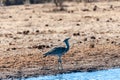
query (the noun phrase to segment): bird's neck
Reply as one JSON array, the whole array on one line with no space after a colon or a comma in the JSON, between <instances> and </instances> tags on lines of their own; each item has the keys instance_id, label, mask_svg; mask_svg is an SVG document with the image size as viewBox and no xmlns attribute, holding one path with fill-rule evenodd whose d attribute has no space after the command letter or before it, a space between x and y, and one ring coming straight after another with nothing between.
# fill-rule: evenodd
<instances>
[{"instance_id":1,"label":"bird's neck","mask_svg":"<svg viewBox=\"0 0 120 80\"><path fill-rule=\"evenodd\" d=\"M69 41L65 42L66 46L66 50L68 51L70 46L69 47L69 42L67 42Z\"/></svg>"}]
</instances>

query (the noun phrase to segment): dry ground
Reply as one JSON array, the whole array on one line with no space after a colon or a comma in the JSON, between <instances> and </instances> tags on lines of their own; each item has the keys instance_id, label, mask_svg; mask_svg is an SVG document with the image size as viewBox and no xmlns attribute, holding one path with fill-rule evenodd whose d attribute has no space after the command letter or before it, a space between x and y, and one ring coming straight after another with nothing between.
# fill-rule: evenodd
<instances>
[{"instance_id":1,"label":"dry ground","mask_svg":"<svg viewBox=\"0 0 120 80\"><path fill-rule=\"evenodd\" d=\"M26 77L32 75L39 75L52 74L75 71L91 71L111 68L120 67L120 2L110 2L108 3L105 2L101 3L94 3L86 4L88 5L84 7L82 3L65 3L65 10L63 11L56 11L55 6L52 4L41 4L26 6L18 6L0 7L0 77L3 78L10 78L11 76L18 77L22 76ZM71 37L70 42L71 47L70 48L69 52L63 56L63 64L64 70L62 71L58 71L57 68L57 57L51 56L44 58L43 59L43 54L52 48L56 46L64 46L64 43L62 41L67 37ZM96 11L95 8L95 4L97 7Z\"/></svg>"}]
</instances>

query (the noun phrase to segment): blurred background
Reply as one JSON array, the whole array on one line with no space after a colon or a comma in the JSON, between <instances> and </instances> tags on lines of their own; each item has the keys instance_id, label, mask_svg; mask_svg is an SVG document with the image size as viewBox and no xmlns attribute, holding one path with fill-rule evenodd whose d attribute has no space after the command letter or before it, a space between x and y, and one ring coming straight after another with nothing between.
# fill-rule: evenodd
<instances>
[{"instance_id":1,"label":"blurred background","mask_svg":"<svg viewBox=\"0 0 120 80\"><path fill-rule=\"evenodd\" d=\"M14 5L20 5L28 3L33 4L39 4L42 3L40 4L45 3L55 2L53 3L58 2L59 4L59 1L64 2L64 1L73 2L87 2L85 3L89 2L87 3L92 2L96 2L109 1L107 2L112 1L120 1L120 0L0 0L0 5L7 5L5 6Z\"/></svg>"}]
</instances>

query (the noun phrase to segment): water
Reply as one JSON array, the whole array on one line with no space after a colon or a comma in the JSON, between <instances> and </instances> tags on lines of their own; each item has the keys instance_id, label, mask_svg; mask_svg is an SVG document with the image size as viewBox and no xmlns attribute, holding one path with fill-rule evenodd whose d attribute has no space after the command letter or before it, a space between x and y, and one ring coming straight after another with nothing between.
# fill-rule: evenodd
<instances>
[{"instance_id":1,"label":"water","mask_svg":"<svg viewBox=\"0 0 120 80\"><path fill-rule=\"evenodd\" d=\"M44 76L34 77L26 79L24 80L120 80L120 69L110 69L108 70L104 70L93 72L79 72L75 73L63 74L59 74L55 76L56 75Z\"/></svg>"}]
</instances>

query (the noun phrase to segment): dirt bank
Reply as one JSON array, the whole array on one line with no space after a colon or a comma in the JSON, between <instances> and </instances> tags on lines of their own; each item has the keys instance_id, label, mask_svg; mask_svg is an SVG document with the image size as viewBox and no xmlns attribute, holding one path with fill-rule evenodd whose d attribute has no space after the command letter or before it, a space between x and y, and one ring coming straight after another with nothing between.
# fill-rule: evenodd
<instances>
[{"instance_id":1,"label":"dirt bank","mask_svg":"<svg viewBox=\"0 0 120 80\"><path fill-rule=\"evenodd\" d=\"M80 71L91 71L103 69L113 68L120 67L120 15L119 17L120 11L119 2L111 2L107 3L103 2L105 3L89 3L85 8L81 2L80 4L74 3L65 3L66 7L65 6L65 11L60 12L60 11L56 12L54 8L55 8L52 4L48 4L42 5L42 4L26 6L21 6L1 7L0 10L0 57L0 77L5 79L7 78L24 76L25 77L33 75L44 75L61 73L65 72ZM63 42L62 41L67 37L71 37L70 42L70 49L68 53L67 53L62 57L64 70L60 71L58 71L57 66L57 57L53 56L48 56L50 57L43 58L43 54L54 47L59 46L65 46ZM98 7L95 11L94 9L95 5Z\"/></svg>"}]
</instances>

